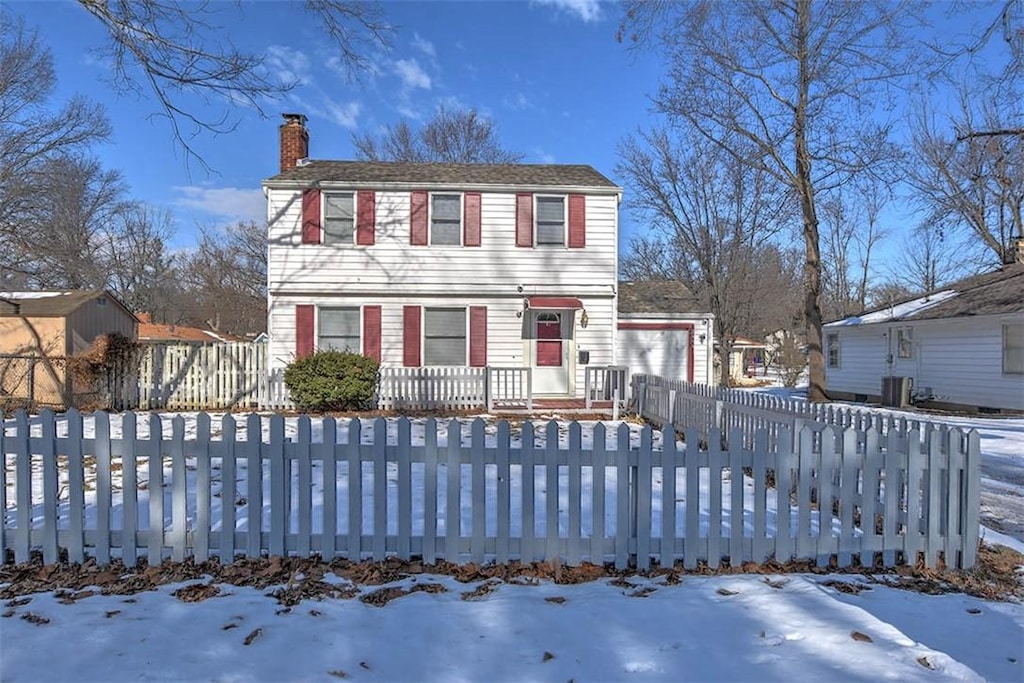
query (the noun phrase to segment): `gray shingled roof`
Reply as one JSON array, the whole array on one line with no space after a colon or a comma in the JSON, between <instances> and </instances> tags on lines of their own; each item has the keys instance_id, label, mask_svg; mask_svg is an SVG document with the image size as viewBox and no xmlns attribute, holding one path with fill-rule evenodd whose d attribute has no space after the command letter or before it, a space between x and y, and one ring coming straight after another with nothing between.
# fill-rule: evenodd
<instances>
[{"instance_id":1,"label":"gray shingled roof","mask_svg":"<svg viewBox=\"0 0 1024 683\"><path fill-rule=\"evenodd\" d=\"M12 306L5 305L0 310L0 316L8 316L15 315L29 317L61 317L71 313L87 302L101 296L106 296L113 299L109 293L104 290L77 290L65 292L33 292L31 296L19 297L17 292L4 294L3 300L9 304L16 304L17 310Z\"/></svg>"},{"instance_id":2,"label":"gray shingled roof","mask_svg":"<svg viewBox=\"0 0 1024 683\"><path fill-rule=\"evenodd\" d=\"M629 281L618 283L618 304L619 312L625 314L702 314L706 312L700 302L682 282L676 281Z\"/></svg>"},{"instance_id":3,"label":"gray shingled roof","mask_svg":"<svg viewBox=\"0 0 1024 683\"><path fill-rule=\"evenodd\" d=\"M995 315L1024 312L1024 264L1008 264L995 271L967 278L943 287L926 294L930 295L942 292L957 292L941 302L906 315L892 318L890 320L915 320L940 319L986 315ZM884 310L891 306L883 306L863 312L861 316ZM893 305L916 300L926 295L915 295Z\"/></svg>"},{"instance_id":4,"label":"gray shingled roof","mask_svg":"<svg viewBox=\"0 0 1024 683\"><path fill-rule=\"evenodd\" d=\"M365 184L408 184L524 186L578 187L594 187L618 189L614 183L588 165L471 164L340 161L313 160L305 165L289 169L265 181L341 182Z\"/></svg>"}]
</instances>

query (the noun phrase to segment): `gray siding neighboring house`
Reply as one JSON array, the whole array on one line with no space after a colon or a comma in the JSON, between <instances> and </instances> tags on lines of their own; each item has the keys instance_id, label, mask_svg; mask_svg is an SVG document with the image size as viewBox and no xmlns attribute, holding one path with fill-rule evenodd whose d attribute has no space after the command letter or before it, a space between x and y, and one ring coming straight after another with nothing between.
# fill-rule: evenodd
<instances>
[{"instance_id":1,"label":"gray siding neighboring house","mask_svg":"<svg viewBox=\"0 0 1024 683\"><path fill-rule=\"evenodd\" d=\"M974 410L1024 411L1024 263L1012 263L992 272L968 278L919 297L825 324L826 389L834 398L872 401L881 400L885 378L910 378L909 398L916 405Z\"/></svg>"}]
</instances>

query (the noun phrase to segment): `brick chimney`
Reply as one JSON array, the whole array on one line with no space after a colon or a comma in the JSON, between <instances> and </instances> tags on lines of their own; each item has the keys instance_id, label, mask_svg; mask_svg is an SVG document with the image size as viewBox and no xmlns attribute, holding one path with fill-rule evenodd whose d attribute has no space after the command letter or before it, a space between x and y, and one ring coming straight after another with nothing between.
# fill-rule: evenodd
<instances>
[{"instance_id":1,"label":"brick chimney","mask_svg":"<svg viewBox=\"0 0 1024 683\"><path fill-rule=\"evenodd\" d=\"M1008 265L1013 264L1024 264L1024 236L1010 237L1009 244L1004 253L1004 264Z\"/></svg>"},{"instance_id":2,"label":"brick chimney","mask_svg":"<svg viewBox=\"0 0 1024 683\"><path fill-rule=\"evenodd\" d=\"M306 159L309 155L309 136L305 125L307 118L304 114L287 113L283 114L284 122L280 127L280 171L284 172L297 166L300 159Z\"/></svg>"}]
</instances>

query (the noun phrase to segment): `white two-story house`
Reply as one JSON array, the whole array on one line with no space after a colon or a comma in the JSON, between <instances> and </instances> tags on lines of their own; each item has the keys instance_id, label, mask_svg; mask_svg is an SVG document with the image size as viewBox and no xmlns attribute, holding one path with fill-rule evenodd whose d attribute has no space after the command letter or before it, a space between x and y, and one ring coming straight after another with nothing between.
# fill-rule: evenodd
<instances>
[{"instance_id":1,"label":"white two-story house","mask_svg":"<svg viewBox=\"0 0 1024 683\"><path fill-rule=\"evenodd\" d=\"M534 395L571 397L583 394L585 366L611 366L616 360L618 212L622 189L587 165L501 165L309 160L309 138L304 115L286 115L281 129L281 172L264 181L269 223L268 286L271 369L284 367L293 359L323 348L349 349L376 358L386 367L457 366L531 367Z\"/></svg>"}]
</instances>

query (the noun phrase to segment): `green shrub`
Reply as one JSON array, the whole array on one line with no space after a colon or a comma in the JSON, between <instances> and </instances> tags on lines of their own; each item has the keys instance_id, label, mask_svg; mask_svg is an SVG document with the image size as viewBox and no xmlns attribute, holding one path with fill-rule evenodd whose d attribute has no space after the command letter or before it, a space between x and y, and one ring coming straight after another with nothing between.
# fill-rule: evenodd
<instances>
[{"instance_id":1,"label":"green shrub","mask_svg":"<svg viewBox=\"0 0 1024 683\"><path fill-rule=\"evenodd\" d=\"M371 407L378 379L379 362L371 358L348 352L326 350L294 361L285 369L284 380L292 399L301 411L316 412L362 409Z\"/></svg>"}]
</instances>

